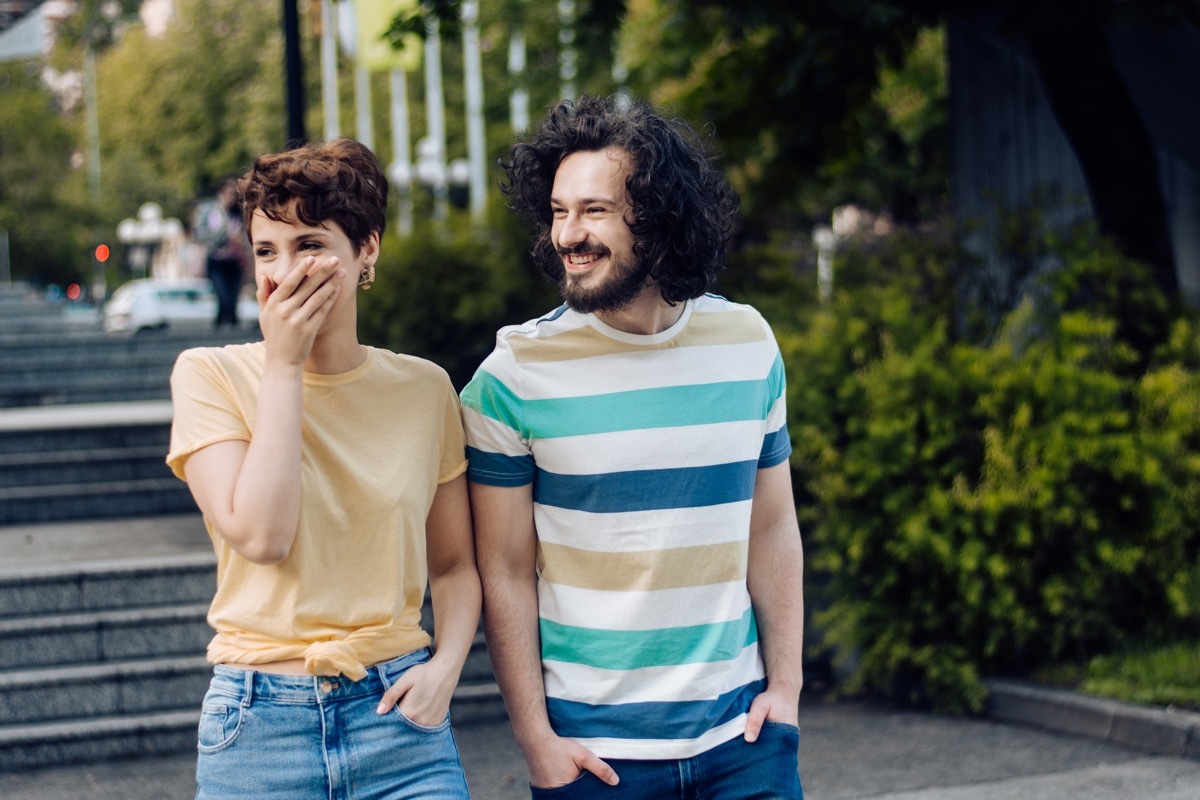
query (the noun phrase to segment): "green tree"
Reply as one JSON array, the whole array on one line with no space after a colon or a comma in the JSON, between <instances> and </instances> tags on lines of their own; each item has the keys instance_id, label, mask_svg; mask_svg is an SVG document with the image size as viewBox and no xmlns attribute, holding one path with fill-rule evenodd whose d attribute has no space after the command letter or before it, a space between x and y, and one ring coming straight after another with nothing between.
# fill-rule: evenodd
<instances>
[{"instance_id":1,"label":"green tree","mask_svg":"<svg viewBox=\"0 0 1200 800\"><path fill-rule=\"evenodd\" d=\"M0 90L4 98L0 106L0 230L8 231L13 279L63 283L85 278L90 263L87 231L92 221L82 201L83 189L81 175L71 164L77 145L72 127L59 111L53 95L42 84L33 64L7 64L0 67Z\"/></svg>"},{"instance_id":2,"label":"green tree","mask_svg":"<svg viewBox=\"0 0 1200 800\"><path fill-rule=\"evenodd\" d=\"M166 32L151 38L142 26L131 26L102 59L99 67L101 140L106 205L127 217L146 199L159 201L170 215L185 216L188 202L225 175L241 173L256 155L280 148L283 139L282 38L276 5L259 2L178 0Z\"/></svg>"},{"instance_id":3,"label":"green tree","mask_svg":"<svg viewBox=\"0 0 1200 800\"><path fill-rule=\"evenodd\" d=\"M1153 143L1115 63L1108 32L1125 29L1160 30L1200 22L1200 7L1192 0L1068 0L1052 3L1024 0L864 0L834 4L804 0L625 0L624 50L637 72L639 90L694 120L714 123L755 230L787 225L849 199L882 205L903 217L925 213L930 191L945 191L944 79L931 81L923 40L929 30L986 16L1031 55L1052 107L1084 173L1098 226L1131 257L1152 265L1155 283L1170 297L1178 292ZM889 75L898 69L910 73L909 87L938 102L925 104L916 126L895 117L897 96L889 98Z\"/></svg>"}]
</instances>

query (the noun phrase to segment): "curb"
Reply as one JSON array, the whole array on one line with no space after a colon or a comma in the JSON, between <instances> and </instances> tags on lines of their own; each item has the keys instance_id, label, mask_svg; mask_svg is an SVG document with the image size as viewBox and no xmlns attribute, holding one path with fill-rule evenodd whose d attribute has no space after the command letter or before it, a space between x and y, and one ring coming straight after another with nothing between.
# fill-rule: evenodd
<instances>
[{"instance_id":1,"label":"curb","mask_svg":"<svg viewBox=\"0 0 1200 800\"><path fill-rule=\"evenodd\" d=\"M1167 708L1145 706L1010 680L987 680L988 695L986 715L994 720L1028 725L1052 731L1105 741L1148 753L1200 760L1200 713Z\"/></svg>"}]
</instances>

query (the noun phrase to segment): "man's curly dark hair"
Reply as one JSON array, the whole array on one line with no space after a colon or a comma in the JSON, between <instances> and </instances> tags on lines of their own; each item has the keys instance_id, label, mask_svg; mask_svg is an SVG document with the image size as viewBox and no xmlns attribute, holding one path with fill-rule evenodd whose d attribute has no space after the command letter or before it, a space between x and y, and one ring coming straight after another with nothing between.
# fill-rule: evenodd
<instances>
[{"instance_id":1,"label":"man's curly dark hair","mask_svg":"<svg viewBox=\"0 0 1200 800\"><path fill-rule=\"evenodd\" d=\"M501 162L507 177L500 189L510 198L509 207L536 226L532 254L547 276L558 283L565 271L550 235L552 216L550 197L556 172L563 158L573 153L618 148L632 156L632 168L626 183L634 218L629 227L635 238L634 254L648 270L664 300L672 305L707 293L725 262L725 248L737 208L737 199L711 153L709 144L685 122L665 115L638 100L583 96L577 101L564 100L553 108L535 134L511 147L509 162Z\"/></svg>"}]
</instances>

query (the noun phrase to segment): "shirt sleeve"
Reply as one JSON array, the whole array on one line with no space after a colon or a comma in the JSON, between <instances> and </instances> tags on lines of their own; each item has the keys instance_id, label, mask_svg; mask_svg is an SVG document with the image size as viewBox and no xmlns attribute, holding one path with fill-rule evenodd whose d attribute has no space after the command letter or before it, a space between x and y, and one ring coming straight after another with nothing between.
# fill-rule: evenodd
<instances>
[{"instance_id":1,"label":"shirt sleeve","mask_svg":"<svg viewBox=\"0 0 1200 800\"><path fill-rule=\"evenodd\" d=\"M443 412L442 454L439 469L438 484L446 483L462 474L467 468L465 439L459 400L447 377L446 384L446 397Z\"/></svg>"},{"instance_id":2,"label":"shirt sleeve","mask_svg":"<svg viewBox=\"0 0 1200 800\"><path fill-rule=\"evenodd\" d=\"M175 475L185 481L184 465L190 455L207 446L218 442L235 440L250 441L251 435L250 428L235 399L230 385L212 359L206 356L203 350L194 349L183 352L176 361L170 380L173 412L169 450L166 460Z\"/></svg>"},{"instance_id":3,"label":"shirt sleeve","mask_svg":"<svg viewBox=\"0 0 1200 800\"><path fill-rule=\"evenodd\" d=\"M498 486L522 486L533 482L535 466L529 442L523 433L524 415L523 400L502 379L488 369L493 359L489 357L462 392L463 418L467 444L468 478L473 482Z\"/></svg>"},{"instance_id":4,"label":"shirt sleeve","mask_svg":"<svg viewBox=\"0 0 1200 800\"><path fill-rule=\"evenodd\" d=\"M763 445L759 457L758 465L760 469L774 466L787 460L790 456L792 448L787 425L786 390L786 371L782 356L773 335L769 333L769 340L773 358L766 383L769 404L766 410Z\"/></svg>"}]
</instances>

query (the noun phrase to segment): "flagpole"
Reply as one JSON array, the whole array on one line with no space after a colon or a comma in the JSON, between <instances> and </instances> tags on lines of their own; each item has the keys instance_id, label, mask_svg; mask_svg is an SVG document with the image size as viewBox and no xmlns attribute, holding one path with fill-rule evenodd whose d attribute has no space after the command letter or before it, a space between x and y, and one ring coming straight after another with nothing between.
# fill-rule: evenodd
<instances>
[{"instance_id":1,"label":"flagpole","mask_svg":"<svg viewBox=\"0 0 1200 800\"><path fill-rule=\"evenodd\" d=\"M322 26L320 42L320 50L324 123L324 137L327 141L340 136L338 91L337 82L337 55L336 18L333 0L321 0L321 20Z\"/></svg>"},{"instance_id":2,"label":"flagpole","mask_svg":"<svg viewBox=\"0 0 1200 800\"><path fill-rule=\"evenodd\" d=\"M486 209L486 151L483 112L483 87L478 23L479 7L477 0L464 0L462 6L464 74L468 141L469 177L469 200L472 219L477 224L482 224Z\"/></svg>"},{"instance_id":3,"label":"flagpole","mask_svg":"<svg viewBox=\"0 0 1200 800\"><path fill-rule=\"evenodd\" d=\"M428 122L428 151L425 155L431 168L430 183L434 196L433 218L440 223L448 218L448 185L447 178L445 118L440 47L440 31L438 19L431 14L427 23L427 35L425 43L425 97Z\"/></svg>"},{"instance_id":4,"label":"flagpole","mask_svg":"<svg viewBox=\"0 0 1200 800\"><path fill-rule=\"evenodd\" d=\"M409 236L413 230L413 182L410 123L407 96L407 79L403 69L390 70L391 127L393 148L393 160L389 170L389 175L399 195L398 214L398 233L402 236Z\"/></svg>"}]
</instances>

